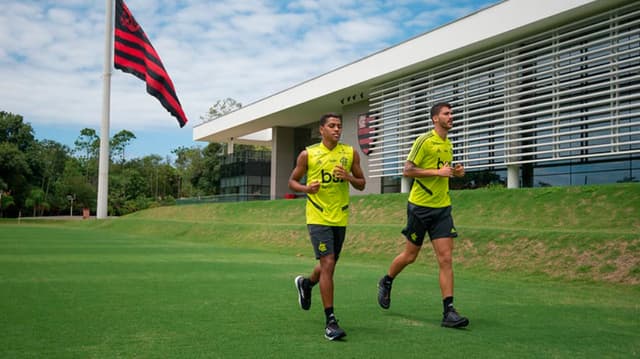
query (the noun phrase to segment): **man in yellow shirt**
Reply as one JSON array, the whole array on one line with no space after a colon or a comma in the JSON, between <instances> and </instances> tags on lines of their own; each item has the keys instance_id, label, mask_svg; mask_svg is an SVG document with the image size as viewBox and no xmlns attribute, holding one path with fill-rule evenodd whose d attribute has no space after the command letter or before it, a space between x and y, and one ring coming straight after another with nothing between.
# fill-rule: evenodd
<instances>
[{"instance_id":1,"label":"man in yellow shirt","mask_svg":"<svg viewBox=\"0 0 640 359\"><path fill-rule=\"evenodd\" d=\"M335 340L346 336L345 331L339 327L334 314L334 291L333 274L344 242L348 217L349 193L349 183L357 190L365 189L365 179L361 168L358 152L348 145L339 142L342 131L342 119L340 115L326 114L320 118L320 132L322 139L320 143L309 146L299 154L294 168L289 179L289 189L307 194L306 209L306 221L315 255L319 262L314 268L308 278L301 276L295 277L295 284L298 291L299 304L303 310L309 310L311 303L311 288L319 282L326 320L325 337L330 340ZM306 176L305 183L300 182Z\"/></svg>"},{"instance_id":2,"label":"man in yellow shirt","mask_svg":"<svg viewBox=\"0 0 640 359\"><path fill-rule=\"evenodd\" d=\"M447 103L439 103L430 108L434 129L418 137L413 145L403 169L403 176L414 178L408 201L407 214L407 224L402 233L407 239L405 249L392 262L387 274L378 282L378 303L384 309L390 308L390 296L393 279L408 265L415 261L422 246L426 234L428 234L435 252L439 266L439 281L443 302L443 315L442 326L459 328L468 326L469 320L459 315L453 305L453 297L454 279L452 261L452 254L454 245L453 238L457 236L451 213L451 202L449 194L449 177L464 177L464 168L460 163L452 168L453 148L447 135L453 124L451 105Z\"/></svg>"}]
</instances>

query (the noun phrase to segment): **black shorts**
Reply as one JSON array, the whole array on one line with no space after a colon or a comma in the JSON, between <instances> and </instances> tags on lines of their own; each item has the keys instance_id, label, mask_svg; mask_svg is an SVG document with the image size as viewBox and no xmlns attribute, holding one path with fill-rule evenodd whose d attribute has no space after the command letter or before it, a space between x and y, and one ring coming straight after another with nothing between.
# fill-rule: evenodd
<instances>
[{"instance_id":1,"label":"black shorts","mask_svg":"<svg viewBox=\"0 0 640 359\"><path fill-rule=\"evenodd\" d=\"M345 239L346 227L309 224L307 225L310 236L310 239L315 253L316 259L320 259L320 257L332 254L335 254L335 259L337 262Z\"/></svg>"},{"instance_id":2,"label":"black shorts","mask_svg":"<svg viewBox=\"0 0 640 359\"><path fill-rule=\"evenodd\" d=\"M434 208L418 206L408 202L407 211L407 226L402 230L402 234L411 242L418 246L422 246L427 231L431 240L442 238L457 237L457 233L455 229L451 212L451 206L440 208Z\"/></svg>"}]
</instances>

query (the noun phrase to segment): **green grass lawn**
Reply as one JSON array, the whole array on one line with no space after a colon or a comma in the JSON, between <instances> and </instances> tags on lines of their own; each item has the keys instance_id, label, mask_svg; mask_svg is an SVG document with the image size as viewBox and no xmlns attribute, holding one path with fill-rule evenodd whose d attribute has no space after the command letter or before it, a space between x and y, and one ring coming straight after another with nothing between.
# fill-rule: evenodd
<instances>
[{"instance_id":1,"label":"green grass lawn","mask_svg":"<svg viewBox=\"0 0 640 359\"><path fill-rule=\"evenodd\" d=\"M292 278L299 274L307 274L315 262L302 224L273 223L259 230L273 229L272 242L257 244L254 227L236 226L212 219L215 224L156 216L156 222L145 220L143 214L115 220L56 223L50 222L0 225L0 329L0 358L269 358L319 358L458 357L517 358L624 358L640 356L640 287L599 281L559 280L544 274L525 271L486 271L487 266L459 266L456 272L456 305L472 322L465 331L439 327L442 311L435 264L430 251L423 251L421 260L404 271L394 284L391 310L384 311L376 305L376 282L386 269L395 250L364 252L352 244L346 247L336 273L336 314L348 336L344 342L329 342L323 338L324 320L316 287L310 312L299 310ZM263 204L231 206L244 218L243 209L259 211ZM290 206L292 201L275 201L273 206ZM300 215L282 208L288 217ZM177 206L174 214L186 210Z\"/></svg>"}]
</instances>

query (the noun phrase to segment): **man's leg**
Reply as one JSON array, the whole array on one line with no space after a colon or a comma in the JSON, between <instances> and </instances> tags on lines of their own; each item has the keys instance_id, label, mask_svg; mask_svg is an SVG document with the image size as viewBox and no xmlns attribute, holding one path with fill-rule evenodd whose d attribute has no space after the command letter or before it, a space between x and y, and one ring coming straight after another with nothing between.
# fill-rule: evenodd
<instances>
[{"instance_id":1,"label":"man's leg","mask_svg":"<svg viewBox=\"0 0 640 359\"><path fill-rule=\"evenodd\" d=\"M299 290L304 290L308 291L308 297L306 299L310 305L310 288L314 286L318 283L320 284L320 289L321 299L323 303L323 307L326 309L333 308L333 299L334 293L333 276L336 263L334 254L331 254L320 257L319 262L313 269L308 279L305 279L301 276L297 277L296 281L300 278L301 283L299 284L301 288ZM302 308L306 310L310 307L308 305Z\"/></svg>"},{"instance_id":2,"label":"man's leg","mask_svg":"<svg viewBox=\"0 0 640 359\"><path fill-rule=\"evenodd\" d=\"M388 274L391 278L395 278L406 266L416 261L418 255L421 248L413 243L407 240L405 248L392 262L390 266Z\"/></svg>"},{"instance_id":3,"label":"man's leg","mask_svg":"<svg viewBox=\"0 0 640 359\"><path fill-rule=\"evenodd\" d=\"M320 281L321 269L320 263L318 263L314 268L312 271L310 276L309 277L310 282L314 283L315 284L319 282Z\"/></svg>"},{"instance_id":4,"label":"man's leg","mask_svg":"<svg viewBox=\"0 0 640 359\"><path fill-rule=\"evenodd\" d=\"M334 289L333 276L336 262L334 254L331 254L320 257L319 264L315 267L310 279L311 281L315 282L319 279L321 298L325 309L333 307Z\"/></svg>"},{"instance_id":5,"label":"man's leg","mask_svg":"<svg viewBox=\"0 0 640 359\"><path fill-rule=\"evenodd\" d=\"M453 305L454 283L454 278L452 261L453 243L453 238L447 237L435 239L431 241L438 261L439 269L439 281L443 302L443 315L442 326L455 328L466 327L470 323L468 319L459 315Z\"/></svg>"},{"instance_id":6,"label":"man's leg","mask_svg":"<svg viewBox=\"0 0 640 359\"><path fill-rule=\"evenodd\" d=\"M439 281L442 297L442 299L453 296L454 279L452 262L453 242L453 238L447 237L449 238L439 238L431 241L433 247L436 255L439 267Z\"/></svg>"},{"instance_id":7,"label":"man's leg","mask_svg":"<svg viewBox=\"0 0 640 359\"><path fill-rule=\"evenodd\" d=\"M405 248L392 262L389 269L388 274L381 278L378 284L378 304L384 309L388 309L390 306L390 295L393 279L407 266L415 261L419 253L421 247L407 240Z\"/></svg>"},{"instance_id":8,"label":"man's leg","mask_svg":"<svg viewBox=\"0 0 640 359\"><path fill-rule=\"evenodd\" d=\"M334 284L333 277L336 265L335 254L331 254L320 257L319 269L320 273L319 277L320 291L325 313L326 319L325 338L332 341L342 338L346 335L345 331L339 326L334 314Z\"/></svg>"}]
</instances>

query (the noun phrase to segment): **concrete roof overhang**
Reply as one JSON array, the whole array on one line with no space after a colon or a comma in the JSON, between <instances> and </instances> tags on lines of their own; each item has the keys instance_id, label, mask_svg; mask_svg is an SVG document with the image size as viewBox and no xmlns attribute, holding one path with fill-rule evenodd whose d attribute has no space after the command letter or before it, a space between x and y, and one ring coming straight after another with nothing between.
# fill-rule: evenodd
<instances>
[{"instance_id":1,"label":"concrete roof overhang","mask_svg":"<svg viewBox=\"0 0 640 359\"><path fill-rule=\"evenodd\" d=\"M344 99L366 99L371 87L417 71L502 44L514 39L549 28L560 21L565 22L569 18L580 18L592 13L610 8L626 1L620 0L506 0L423 34L275 94L211 121L194 127L193 136L194 141L221 142L234 141L240 143L269 144L268 139L242 139L242 137L274 127L297 127L317 122L320 115L327 112L341 112Z\"/></svg>"}]
</instances>

